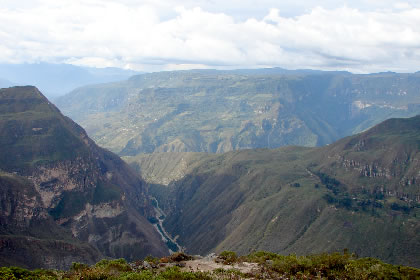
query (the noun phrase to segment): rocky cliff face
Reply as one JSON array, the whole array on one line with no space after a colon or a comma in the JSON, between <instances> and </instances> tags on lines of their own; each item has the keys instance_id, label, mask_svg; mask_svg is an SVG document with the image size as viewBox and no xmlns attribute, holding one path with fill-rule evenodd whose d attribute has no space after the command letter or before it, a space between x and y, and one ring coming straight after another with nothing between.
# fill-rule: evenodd
<instances>
[{"instance_id":1,"label":"rocky cliff face","mask_svg":"<svg viewBox=\"0 0 420 280\"><path fill-rule=\"evenodd\" d=\"M349 137L336 142L332 145L321 149L319 153L320 170L340 179L349 189L349 191L357 191L361 188L372 191L381 189L384 194L406 201L420 202L420 154L419 150L420 144L420 116L408 119L390 119L361 134Z\"/></svg>"},{"instance_id":2,"label":"rocky cliff face","mask_svg":"<svg viewBox=\"0 0 420 280\"><path fill-rule=\"evenodd\" d=\"M147 219L153 209L149 204L146 186L143 181L132 172L124 162L115 155L96 146L83 129L69 119L65 117L34 87L16 87L0 90L0 169L21 178L23 186L31 185L30 192L18 192L19 196L12 196L17 191L12 188L7 192L1 193L3 211L1 216L5 221L4 226L5 234L13 223L23 231L39 217L50 220L61 229L70 233L70 237L79 242L93 246L92 250L98 249L103 255L116 258L123 257L130 259L141 258L149 254L160 255L167 253L167 249ZM48 234L43 239L56 239L56 237ZM13 208L13 215L8 215ZM101 255L97 252L96 258Z\"/></svg>"},{"instance_id":3,"label":"rocky cliff face","mask_svg":"<svg viewBox=\"0 0 420 280\"><path fill-rule=\"evenodd\" d=\"M56 224L43 205L41 197L37 192L32 182L23 177L11 173L0 172L0 261L1 265L18 265L30 268L40 268L38 267L66 269L74 262L93 263L104 256L94 247L86 243L81 242L72 236L69 231Z\"/></svg>"}]
</instances>

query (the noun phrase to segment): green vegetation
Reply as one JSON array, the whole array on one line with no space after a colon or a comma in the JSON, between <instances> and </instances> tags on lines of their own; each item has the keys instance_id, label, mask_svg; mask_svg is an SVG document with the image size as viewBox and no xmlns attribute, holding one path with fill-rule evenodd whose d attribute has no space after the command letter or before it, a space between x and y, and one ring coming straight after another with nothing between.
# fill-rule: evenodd
<instances>
[{"instance_id":1,"label":"green vegetation","mask_svg":"<svg viewBox=\"0 0 420 280\"><path fill-rule=\"evenodd\" d=\"M358 211L362 211L370 213L373 215L380 215L379 211L380 212L384 213L384 210L388 209L401 212L405 214L416 213L416 209L420 207L420 203L409 203L401 199L385 199L384 194L370 193L365 191L357 194L351 194L344 189L346 188L338 188L338 186L326 185L326 188L330 191L323 196L327 203L335 205L337 207L341 207L345 208L349 210Z\"/></svg>"},{"instance_id":2,"label":"green vegetation","mask_svg":"<svg viewBox=\"0 0 420 280\"><path fill-rule=\"evenodd\" d=\"M253 276L251 273L245 274L247 273L243 273L236 269L227 269L219 268L215 270L214 269L213 274L215 277L212 278L221 279L242 279L253 278Z\"/></svg>"},{"instance_id":3,"label":"green vegetation","mask_svg":"<svg viewBox=\"0 0 420 280\"><path fill-rule=\"evenodd\" d=\"M246 274L235 268L218 268L211 271L190 271L186 268L179 268L185 266L185 261L191 259L191 257L179 260L170 257L159 260L155 258L146 258L145 262L139 261L132 263L127 263L124 259L110 260L103 260L92 266L73 262L71 269L67 271L47 270L37 270L31 271L16 267L0 267L0 278L9 280L20 279L24 280L47 279L51 280L60 279L76 280L81 279L92 279L115 280L119 279L130 280L201 280L234 279L353 279L357 280L378 279L420 279L420 270L415 268L387 264L373 258L358 258L353 254L346 253L342 254L336 253L305 256L290 255L286 256L260 251L246 256L236 257L228 264L239 264L243 262L255 263L257 267ZM224 252L218 257L222 259L227 256L232 257L232 252Z\"/></svg>"},{"instance_id":4,"label":"green vegetation","mask_svg":"<svg viewBox=\"0 0 420 280\"><path fill-rule=\"evenodd\" d=\"M1 134L0 141L0 145L8 149L0 149L0 168L4 170L20 171L64 160L73 160L78 157L87 155L88 150L79 137L82 130L71 121L62 116L55 106L50 103L35 87L16 87L14 88L0 90L0 128Z\"/></svg>"},{"instance_id":5,"label":"green vegetation","mask_svg":"<svg viewBox=\"0 0 420 280\"><path fill-rule=\"evenodd\" d=\"M257 278L264 279L281 279L281 277L295 277L298 279L388 279L418 279L420 276L420 270L413 268L387 264L373 258L358 258L353 254L346 253L342 254L336 253L305 256L300 256L292 255L286 256L265 252L255 252L244 258L246 261L259 263L263 268Z\"/></svg>"},{"instance_id":6,"label":"green vegetation","mask_svg":"<svg viewBox=\"0 0 420 280\"><path fill-rule=\"evenodd\" d=\"M419 183L420 157L419 149L420 139L420 116L408 119L391 119L361 134L349 137L322 148L285 147L272 150L265 149L243 150L220 154L167 153L167 162L163 153L138 156L128 159L142 167L141 172L147 174L161 174L182 164L181 158L185 158L182 176L166 176L173 179L165 185L151 184L150 191L166 214L164 228L174 236L179 236L178 243L188 248L189 252L199 254L229 250L244 254L252 250L269 250L283 254L307 254L341 250L347 248L363 257L374 256L388 262L419 266L420 253L420 187Z\"/></svg>"},{"instance_id":7,"label":"green vegetation","mask_svg":"<svg viewBox=\"0 0 420 280\"><path fill-rule=\"evenodd\" d=\"M236 253L232 251L224 251L219 254L219 258L222 259L224 264L232 264L237 261L237 257L238 258Z\"/></svg>"},{"instance_id":8,"label":"green vegetation","mask_svg":"<svg viewBox=\"0 0 420 280\"><path fill-rule=\"evenodd\" d=\"M141 154L134 156L126 156L122 158L135 170L141 175L143 179L150 183L163 185L167 185L171 182L181 179L184 175L192 170L201 160L210 156L210 154L189 152L182 153L178 152L167 152L163 153Z\"/></svg>"}]
</instances>

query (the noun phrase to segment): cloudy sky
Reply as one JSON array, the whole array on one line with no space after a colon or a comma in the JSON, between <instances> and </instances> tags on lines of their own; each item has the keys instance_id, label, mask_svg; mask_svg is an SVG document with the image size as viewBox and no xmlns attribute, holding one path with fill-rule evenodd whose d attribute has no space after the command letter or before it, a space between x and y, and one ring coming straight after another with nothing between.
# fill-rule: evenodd
<instances>
[{"instance_id":1,"label":"cloudy sky","mask_svg":"<svg viewBox=\"0 0 420 280\"><path fill-rule=\"evenodd\" d=\"M412 72L420 70L420 0L411 0L400 2L393 0L295 0L291 1L267 0L143 0L0 0L0 63L32 63L41 62L66 63L99 67L111 66L146 71L207 68L227 69L244 68L279 67L290 69L308 68L330 70L346 70L357 73L363 73L383 71Z\"/></svg>"}]
</instances>

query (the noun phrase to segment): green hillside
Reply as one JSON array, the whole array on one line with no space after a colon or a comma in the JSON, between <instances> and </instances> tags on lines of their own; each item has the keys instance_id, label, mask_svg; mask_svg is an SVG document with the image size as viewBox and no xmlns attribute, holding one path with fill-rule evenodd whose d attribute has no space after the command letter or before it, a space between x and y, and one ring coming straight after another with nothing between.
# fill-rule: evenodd
<instances>
[{"instance_id":1,"label":"green hillside","mask_svg":"<svg viewBox=\"0 0 420 280\"><path fill-rule=\"evenodd\" d=\"M3 148L0 151L0 168L4 170L19 171L24 172L39 164L44 164L64 160L73 160L78 157L88 155L89 147L82 142L80 138L84 131L69 119L61 115L58 109L53 105L38 91L31 87L16 87L14 88L1 90L0 103L0 131L3 133L0 139L0 143Z\"/></svg>"},{"instance_id":2,"label":"green hillside","mask_svg":"<svg viewBox=\"0 0 420 280\"><path fill-rule=\"evenodd\" d=\"M141 175L143 179L150 183L154 184L167 185L174 181L181 179L187 174L192 171L194 167L198 165L212 155L204 153L184 152L185 153L177 152L166 152L164 153L142 154L134 156L125 156L123 158L135 171Z\"/></svg>"},{"instance_id":3,"label":"green hillside","mask_svg":"<svg viewBox=\"0 0 420 280\"><path fill-rule=\"evenodd\" d=\"M385 73L366 75L354 75L346 72L298 71L232 71L199 70L152 73L135 76L123 82L89 86L78 89L57 100L58 107L67 115L82 125L88 133L99 145L123 156L134 156L140 153L165 152L198 152L219 153L247 148L275 148L288 145L313 146L320 146L331 143L341 138L364 130L386 119L393 117L409 117L420 113L420 97L417 92L420 85L420 74L407 74Z\"/></svg>"},{"instance_id":4,"label":"green hillside","mask_svg":"<svg viewBox=\"0 0 420 280\"><path fill-rule=\"evenodd\" d=\"M153 185L152 191L167 215L164 226L173 236L179 236L178 242L187 248L188 252L204 254L214 251L232 250L244 254L257 250L264 250L282 253L312 254L327 251L339 251L347 248L361 256L376 257L392 263L419 266L420 253L420 190L419 179L420 116L408 119L390 119L363 133L343 139L333 144L320 148L286 147L272 150L266 149L244 150L215 155L198 154L199 160L190 160L181 179L177 178L166 186ZM154 174L171 169L170 160L164 165L156 164L161 154L142 156L142 173ZM174 157L169 153L168 158Z\"/></svg>"}]
</instances>

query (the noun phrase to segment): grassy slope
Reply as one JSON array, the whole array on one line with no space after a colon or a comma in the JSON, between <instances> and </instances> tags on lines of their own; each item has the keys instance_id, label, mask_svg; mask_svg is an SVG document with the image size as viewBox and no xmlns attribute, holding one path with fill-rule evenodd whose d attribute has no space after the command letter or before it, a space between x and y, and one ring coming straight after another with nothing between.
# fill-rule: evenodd
<instances>
[{"instance_id":1,"label":"grassy slope","mask_svg":"<svg viewBox=\"0 0 420 280\"><path fill-rule=\"evenodd\" d=\"M199 164L199 161L210 156L209 154L188 152L183 153L175 152L174 153L168 152L166 153L142 154L135 156L129 156L123 157L123 160L127 162L130 166L148 182L155 184L167 185L171 182L183 178L195 165Z\"/></svg>"},{"instance_id":2,"label":"grassy slope","mask_svg":"<svg viewBox=\"0 0 420 280\"><path fill-rule=\"evenodd\" d=\"M392 119L362 134L343 139L332 145L322 148L287 147L274 150L245 150L202 158L191 165L183 178L171 184L172 193L165 187L154 186L154 191L160 199L161 205L169 214L165 222L166 228L174 235L179 235L179 242L184 245L193 253L205 253L230 249L244 254L254 250L266 250L284 253L304 254L340 250L347 248L363 256L375 256L390 262L419 266L420 239L418 233L420 229L419 186L418 182L419 142L419 117L404 120ZM142 165L152 173L158 173L162 171L156 163L163 160L160 154L158 162L152 155L142 159L146 162L153 162L157 165ZM369 175L363 172L366 165L375 167ZM345 164L347 159L359 163L350 167ZM326 176L340 183L336 186L326 180ZM166 171L172 162L175 166L177 161L169 161L165 165ZM387 178L379 175L387 172L393 176ZM361 150L360 143L365 143Z\"/></svg>"},{"instance_id":3,"label":"grassy slope","mask_svg":"<svg viewBox=\"0 0 420 280\"><path fill-rule=\"evenodd\" d=\"M390 192L395 197L404 199L407 202L420 200L420 187L418 182L420 165L419 161L420 157L420 116L407 119L390 119L361 134L354 136L345 138L327 147L321 148L315 158L319 165L313 168L314 170L325 171L331 175L338 177L348 189L349 192L365 189L369 192L373 192L379 189Z\"/></svg>"},{"instance_id":4,"label":"grassy slope","mask_svg":"<svg viewBox=\"0 0 420 280\"><path fill-rule=\"evenodd\" d=\"M38 163L44 163L75 159L78 156L84 156L88 153L88 149L80 139L83 130L67 118L61 115L58 109L47 100L39 91L32 87L16 87L8 90L7 89L0 91L0 131L2 132L1 145L8 149L0 149L0 168L7 170L20 171L25 172L25 169L29 169Z\"/></svg>"}]
</instances>

